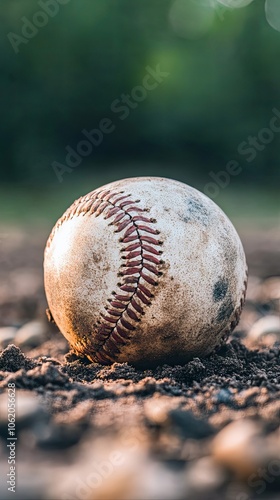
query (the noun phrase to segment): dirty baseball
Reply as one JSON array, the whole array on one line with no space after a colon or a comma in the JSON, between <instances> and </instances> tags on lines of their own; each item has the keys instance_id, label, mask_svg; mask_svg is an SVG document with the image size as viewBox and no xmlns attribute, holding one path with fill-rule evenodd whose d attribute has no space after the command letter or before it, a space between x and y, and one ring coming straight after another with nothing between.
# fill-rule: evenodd
<instances>
[{"instance_id":1,"label":"dirty baseball","mask_svg":"<svg viewBox=\"0 0 280 500\"><path fill-rule=\"evenodd\" d=\"M128 362L137 365L180 364L196 356L205 356L222 344L238 323L245 298L247 279L247 269L244 251L238 235L232 224L219 207L205 195L186 184L165 178L140 177L126 179L110 183L76 200L58 221L53 229L46 245L44 265L45 286L50 316L55 322L75 353L98 363Z\"/></svg>"}]
</instances>

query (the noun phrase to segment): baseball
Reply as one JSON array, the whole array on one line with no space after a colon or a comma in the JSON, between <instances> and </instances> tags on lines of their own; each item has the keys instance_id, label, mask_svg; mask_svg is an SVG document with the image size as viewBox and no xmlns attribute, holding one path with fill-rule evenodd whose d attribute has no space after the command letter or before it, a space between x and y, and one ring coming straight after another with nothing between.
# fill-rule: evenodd
<instances>
[{"instance_id":1,"label":"baseball","mask_svg":"<svg viewBox=\"0 0 280 500\"><path fill-rule=\"evenodd\" d=\"M231 222L219 207L205 195L186 184L165 178L140 177L126 179L110 183L76 200L58 221L50 234L45 250L44 269L45 288L50 315L68 341L74 352L98 363L128 362L136 365L181 364L194 357L207 355L224 341L237 324L244 304L247 281L247 269L244 251L238 235Z\"/></svg>"}]
</instances>

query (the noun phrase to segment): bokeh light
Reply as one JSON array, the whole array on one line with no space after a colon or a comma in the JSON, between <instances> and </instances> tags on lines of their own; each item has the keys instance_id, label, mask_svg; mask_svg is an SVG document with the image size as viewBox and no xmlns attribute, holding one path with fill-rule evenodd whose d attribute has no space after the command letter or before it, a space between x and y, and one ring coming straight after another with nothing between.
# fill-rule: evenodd
<instances>
[{"instance_id":1,"label":"bokeh light","mask_svg":"<svg viewBox=\"0 0 280 500\"><path fill-rule=\"evenodd\" d=\"M199 39L208 33L212 26L215 18L215 11L212 5L214 3L206 0L205 0L175 0L170 10L169 17L171 25L175 33L180 36L192 40Z\"/></svg>"},{"instance_id":2,"label":"bokeh light","mask_svg":"<svg viewBox=\"0 0 280 500\"><path fill-rule=\"evenodd\" d=\"M266 0L265 6L265 10L266 18L270 26L274 29L278 31L280 31L280 0Z\"/></svg>"},{"instance_id":3,"label":"bokeh light","mask_svg":"<svg viewBox=\"0 0 280 500\"><path fill-rule=\"evenodd\" d=\"M225 6L233 9L236 8L242 8L247 6L253 2L255 0L215 0L219 3Z\"/></svg>"}]
</instances>

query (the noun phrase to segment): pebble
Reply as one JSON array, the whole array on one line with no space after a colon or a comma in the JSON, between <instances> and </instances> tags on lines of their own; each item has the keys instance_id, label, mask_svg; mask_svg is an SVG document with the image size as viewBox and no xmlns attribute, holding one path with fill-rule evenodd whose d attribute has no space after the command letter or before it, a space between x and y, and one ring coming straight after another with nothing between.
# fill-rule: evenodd
<instances>
[{"instance_id":1,"label":"pebble","mask_svg":"<svg viewBox=\"0 0 280 500\"><path fill-rule=\"evenodd\" d=\"M261 288L262 288L262 293L264 300L268 301L279 300L280 302L280 277L271 277L264 281Z\"/></svg>"},{"instance_id":2,"label":"pebble","mask_svg":"<svg viewBox=\"0 0 280 500\"><path fill-rule=\"evenodd\" d=\"M249 302L257 302L260 300L261 294L261 280L257 277L253 276L249 276L248 281L248 286L246 296L246 300Z\"/></svg>"},{"instance_id":3,"label":"pebble","mask_svg":"<svg viewBox=\"0 0 280 500\"><path fill-rule=\"evenodd\" d=\"M154 398L146 401L144 405L144 409L146 417L152 424L161 425L166 424L168 420L168 412L170 409L170 405L169 401L163 400L158 399L160 398Z\"/></svg>"},{"instance_id":4,"label":"pebble","mask_svg":"<svg viewBox=\"0 0 280 500\"><path fill-rule=\"evenodd\" d=\"M191 411L187 411L178 409L174 409L169 411L169 417L171 421L172 428L174 432L180 435L184 438L197 439L202 439L206 438L210 436L214 433L214 430L210 424L205 420L196 417Z\"/></svg>"},{"instance_id":5,"label":"pebble","mask_svg":"<svg viewBox=\"0 0 280 500\"><path fill-rule=\"evenodd\" d=\"M47 449L65 449L77 444L80 440L83 434L84 430L83 426L72 424L63 424L51 423L50 425L46 426L38 432L36 443L40 448Z\"/></svg>"},{"instance_id":6,"label":"pebble","mask_svg":"<svg viewBox=\"0 0 280 500\"><path fill-rule=\"evenodd\" d=\"M226 481L227 477L225 470L219 465L210 457L204 457L191 463L188 467L186 473L185 479L188 486L192 490L197 493L207 493L211 490L216 490L222 487Z\"/></svg>"},{"instance_id":7,"label":"pebble","mask_svg":"<svg viewBox=\"0 0 280 500\"><path fill-rule=\"evenodd\" d=\"M228 389L227 389L224 388L219 391L218 392L214 398L216 404L222 404L229 405L232 403L233 397L231 396L233 396L232 392Z\"/></svg>"},{"instance_id":8,"label":"pebble","mask_svg":"<svg viewBox=\"0 0 280 500\"><path fill-rule=\"evenodd\" d=\"M9 344L14 342L15 337L17 330L17 328L13 327L3 327L1 328L0 329L0 345L1 349L5 349Z\"/></svg>"},{"instance_id":9,"label":"pebble","mask_svg":"<svg viewBox=\"0 0 280 500\"><path fill-rule=\"evenodd\" d=\"M233 422L229 424L219 432L212 442L212 454L216 462L235 473L239 478L246 479L266 462L266 452L260 426L252 420L246 419L242 419Z\"/></svg>"},{"instance_id":10,"label":"pebble","mask_svg":"<svg viewBox=\"0 0 280 500\"><path fill-rule=\"evenodd\" d=\"M178 407L176 401L170 398L166 399L154 398L145 402L144 407L145 415L148 421L153 425L167 427L169 427L172 432L185 438L200 439L211 436L214 431L210 424L205 420L199 419L190 411L183 410Z\"/></svg>"},{"instance_id":11,"label":"pebble","mask_svg":"<svg viewBox=\"0 0 280 500\"><path fill-rule=\"evenodd\" d=\"M273 335L272 341L280 340L280 317L275 315L268 315L258 320L251 328L248 333L248 338L253 341L257 342L263 337L267 335Z\"/></svg>"},{"instance_id":12,"label":"pebble","mask_svg":"<svg viewBox=\"0 0 280 500\"><path fill-rule=\"evenodd\" d=\"M39 422L45 421L49 418L45 410L41 406L39 397L30 391L16 389L15 393L16 415L15 414L16 422L16 429L20 431L23 428L37 426ZM7 432L7 415L8 393L0 395L0 430Z\"/></svg>"},{"instance_id":13,"label":"pebble","mask_svg":"<svg viewBox=\"0 0 280 500\"><path fill-rule=\"evenodd\" d=\"M15 337L15 344L21 347L36 347L40 345L45 339L46 335L46 324L41 321L35 320L27 323L18 330Z\"/></svg>"},{"instance_id":14,"label":"pebble","mask_svg":"<svg viewBox=\"0 0 280 500\"><path fill-rule=\"evenodd\" d=\"M58 470L54 475L48 498L70 498L77 498L85 500L140 500L191 500L188 494L188 485L184 484L182 476L175 475L173 471L161 463L152 459L145 448L139 445L134 450L129 446L123 446L120 440L98 438L93 441L88 436L87 443L83 443L80 452L80 464L74 468L70 462L64 470Z\"/></svg>"},{"instance_id":15,"label":"pebble","mask_svg":"<svg viewBox=\"0 0 280 500\"><path fill-rule=\"evenodd\" d=\"M17 388L16 393L16 417L17 427L28 427L33 424L37 425L40 420L46 420L47 416L45 410L42 408L39 397L30 391L18 390Z\"/></svg>"}]
</instances>

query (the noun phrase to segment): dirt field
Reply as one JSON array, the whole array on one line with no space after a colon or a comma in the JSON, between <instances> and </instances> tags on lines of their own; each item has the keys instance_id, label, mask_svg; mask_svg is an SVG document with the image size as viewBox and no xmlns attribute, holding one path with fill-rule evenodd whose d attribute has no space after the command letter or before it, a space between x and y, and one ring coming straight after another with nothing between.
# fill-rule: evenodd
<instances>
[{"instance_id":1,"label":"dirt field","mask_svg":"<svg viewBox=\"0 0 280 500\"><path fill-rule=\"evenodd\" d=\"M42 271L42 257L47 231L30 232L3 227L1 231L0 278L0 464L1 468L0 499L43 500L246 500L262 498L279 500L280 490L280 269L279 261L280 229L276 228L262 232L246 229L241 234L248 260L250 277L247 301L240 324L226 345L206 359L196 359L183 366L164 366L151 370L137 370L125 363L106 367L78 359L68 354L68 345L60 333L46 321ZM7 397L12 398L15 386L16 416L15 436L8 434ZM12 479L8 457L13 458L14 450L16 459L16 494L8 490L7 478ZM14 429L12 420L9 431Z\"/></svg>"}]
</instances>

